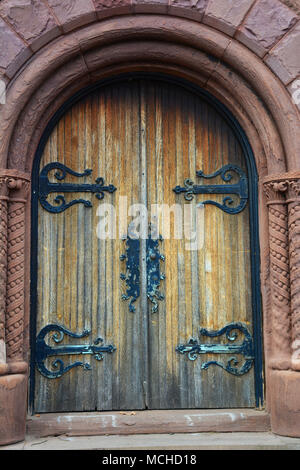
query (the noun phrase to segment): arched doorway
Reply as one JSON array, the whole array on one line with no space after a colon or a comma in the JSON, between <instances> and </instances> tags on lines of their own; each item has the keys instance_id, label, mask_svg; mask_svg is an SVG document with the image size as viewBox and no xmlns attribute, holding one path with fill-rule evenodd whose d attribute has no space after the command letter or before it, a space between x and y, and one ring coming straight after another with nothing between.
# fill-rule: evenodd
<instances>
[{"instance_id":1,"label":"arched doorway","mask_svg":"<svg viewBox=\"0 0 300 470\"><path fill-rule=\"evenodd\" d=\"M250 147L241 129L229 112L206 92L181 80L159 75L133 74L102 82L76 95L53 118L40 143L33 170L32 317L32 349L31 400L35 411L73 411L159 408L218 408L253 407L262 403L261 319L260 308L256 170ZM154 205L171 207L170 237L165 231L161 240L149 237L131 238L126 231L133 215L127 219L121 230L118 219L115 233L106 240L101 239L101 223L98 232L102 204L111 204L117 217L125 200L128 205L141 204L149 211ZM181 221L184 232L184 216L192 207L191 214L200 213L201 233L195 250L185 233L175 232Z\"/></svg>"},{"instance_id":2,"label":"arched doorway","mask_svg":"<svg viewBox=\"0 0 300 470\"><path fill-rule=\"evenodd\" d=\"M64 19L60 29L60 36L51 41L43 25L33 49L28 42L22 54L16 54L12 48L11 60L7 61L7 89L6 104L1 109L0 149L1 209L1 231L0 354L3 361L0 365L0 394L2 402L6 404L3 409L4 417L0 424L1 444L24 439L27 404L27 378L29 354L30 298L30 274L31 240L30 196L31 171L38 144L50 119L61 105L79 90L101 79L124 72L155 71L183 77L208 91L230 109L246 133L254 153L259 182L259 206L261 269L261 284L263 311L264 361L266 369L266 415L271 418L271 429L279 434L299 436L299 331L299 277L297 273L299 262L298 238L299 204L299 114L291 96L295 83L286 83L282 74L285 68L270 66L268 54L263 57L249 50L236 35L231 37L223 31L223 19L218 25L210 27L201 23L201 17L196 18L194 5L186 3L181 10L162 12L161 3L154 0L150 15L148 2L139 6L139 14L132 5L131 13L121 16L118 8L108 8L98 21L79 12L79 23ZM283 39L278 35L280 49L293 64L294 49L289 43L297 29L292 28ZM46 426L49 430L49 415L45 415ZM278 46L270 48L271 55Z\"/></svg>"}]
</instances>

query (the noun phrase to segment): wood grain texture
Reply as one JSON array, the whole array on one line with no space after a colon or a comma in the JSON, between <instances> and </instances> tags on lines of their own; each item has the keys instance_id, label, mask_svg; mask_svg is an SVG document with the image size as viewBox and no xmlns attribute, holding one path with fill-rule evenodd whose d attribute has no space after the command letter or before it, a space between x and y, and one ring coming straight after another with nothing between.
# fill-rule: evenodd
<instances>
[{"instance_id":1,"label":"wood grain texture","mask_svg":"<svg viewBox=\"0 0 300 470\"><path fill-rule=\"evenodd\" d=\"M249 231L249 215L248 208L236 215L227 214L213 206L206 206L204 220L204 243L202 249L189 252L187 240L165 239L160 248L166 259L161 265L166 274L166 279L160 283L166 300L160 302L158 314L154 314L148 309L150 326L149 330L150 396L150 408L205 408L254 406L254 385L253 370L241 377L236 377L215 366L201 371L201 363L210 360L224 361L224 356L210 355L202 356L193 362L175 352L176 345L188 342L191 337L199 338L199 327L217 330L234 321L241 321L251 330L252 313L251 308L250 248ZM208 175L228 163L234 163L246 170L241 148L229 127L210 106L189 92L167 84L155 84L148 81L144 86L148 108L147 114L149 135L147 140L148 176L148 206L158 203L172 205L176 202L184 207L192 204L195 211L197 203L207 199L207 195L199 195L190 202L185 201L182 194L177 196L171 189L188 178L196 182L196 170L202 170ZM203 342L223 342L226 338L207 339L202 337ZM215 201L222 202L223 195L213 195ZM221 177L207 184L222 183Z\"/></svg>"},{"instance_id":2,"label":"wood grain texture","mask_svg":"<svg viewBox=\"0 0 300 470\"><path fill-rule=\"evenodd\" d=\"M91 343L99 336L103 338L105 344L114 344L118 350L111 355L105 354L101 363L88 355L83 358L90 363L92 371L85 371L79 366L56 380L49 380L36 373L38 391L35 408L40 411L52 411L133 408L144 408L143 381L143 358L136 354L142 347L142 326L139 315L130 313L128 309L128 303L121 300L121 294L125 288L119 274L124 271L124 264L120 260L120 255L126 250L123 240L99 240L96 231L100 219L97 215L98 206L105 203L113 203L118 214L119 196L128 196L128 205L138 202L140 197L139 172L139 100L131 86L125 84L120 88L109 88L92 95L76 105L65 115L51 135L41 162L41 168L49 162L58 160L79 173L88 168L93 170L91 177L77 178L69 175L67 181L77 183L94 182L97 177L102 176L107 184L112 183L119 189L113 194L106 194L104 200L99 202L95 195L78 193L65 196L67 201L81 196L92 201L92 208L77 205L60 214L51 214L39 207L38 304L37 332L48 323L59 323L74 332L80 333L85 329L91 330L90 337L81 339L64 339L65 343L80 344ZM73 356L71 360L82 360L82 356ZM139 309L139 299L136 303Z\"/></svg>"},{"instance_id":3,"label":"wood grain texture","mask_svg":"<svg viewBox=\"0 0 300 470\"><path fill-rule=\"evenodd\" d=\"M206 197L199 195L190 202L171 190L189 177L196 182L196 170L202 170L209 175L227 163L234 163L246 170L242 151L232 131L212 107L190 92L173 84L157 81L136 79L101 88L72 107L56 126L45 148L40 167L58 160L79 173L88 168L94 169L91 177L80 178L80 182L93 182L100 176L118 188L114 195L106 194L104 200L99 202L93 194L76 194L92 201L93 209L77 205L60 214L51 214L39 207L37 332L48 323L58 323L75 332L91 329L90 337L74 341L83 343L92 342L99 336L118 349L100 362L91 357L84 357L92 366L91 372L76 367L59 379L49 380L36 373L36 412L134 409L255 407L253 370L241 377L235 377L215 365L201 371L201 362L219 357L209 355L192 361L176 352L175 347L193 337L198 338L200 326L214 331L234 321L242 321L252 331L249 225L249 208L236 215L226 214L216 207L206 206L204 213L204 245L200 250L188 251L186 239L172 239L176 223L171 213L171 239L164 238L159 248L166 258L160 269L167 275L160 288L166 299L159 302L158 313L151 313L152 304L145 298L145 281L141 280L141 297L135 302L136 313L129 312L128 303L121 300L125 283L119 279L125 267L119 258L126 248L117 231L116 240L98 240L96 232L98 221L97 212L98 204L113 203L118 215L121 196L128 196L127 204L146 203L150 212L153 204L179 205L183 214L185 206L195 205ZM140 258L141 279L146 279L145 243ZM79 183L78 178L68 175L68 182ZM215 200L221 202L222 196L213 195ZM222 182L220 178L213 183Z\"/></svg>"}]
</instances>

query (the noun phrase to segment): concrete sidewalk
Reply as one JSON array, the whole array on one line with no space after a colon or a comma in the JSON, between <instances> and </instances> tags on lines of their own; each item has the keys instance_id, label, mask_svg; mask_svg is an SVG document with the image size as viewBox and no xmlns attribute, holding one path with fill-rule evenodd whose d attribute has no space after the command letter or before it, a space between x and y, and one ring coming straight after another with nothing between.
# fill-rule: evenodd
<instances>
[{"instance_id":1,"label":"concrete sidewalk","mask_svg":"<svg viewBox=\"0 0 300 470\"><path fill-rule=\"evenodd\" d=\"M25 442L0 447L0 451L3 450L300 450L300 439L278 436L269 432L254 433L256 432L212 433L158 434L145 434L122 436L117 435L103 436L93 436L71 437L64 435L53 437L48 437L38 438L27 436Z\"/></svg>"}]
</instances>

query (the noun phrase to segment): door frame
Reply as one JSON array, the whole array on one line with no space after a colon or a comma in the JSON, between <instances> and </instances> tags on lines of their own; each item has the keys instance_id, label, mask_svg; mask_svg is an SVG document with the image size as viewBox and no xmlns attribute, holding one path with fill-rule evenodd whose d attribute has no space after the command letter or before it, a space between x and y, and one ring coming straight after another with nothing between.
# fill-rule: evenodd
<instances>
[{"instance_id":1,"label":"door frame","mask_svg":"<svg viewBox=\"0 0 300 470\"><path fill-rule=\"evenodd\" d=\"M299 112L293 98L293 88L283 78L289 64L275 68L268 65L269 54L262 58L243 44L239 38L229 36L223 32L222 21L209 26L202 22L203 16L189 1L181 8L166 8L157 0L140 5L137 12L134 4L120 9L114 5L97 12L99 20L95 21L95 13L79 12L75 22L73 12L62 21L62 27L53 41L43 26L36 37L34 49L27 43L20 54L11 56L4 79L7 84L6 105L1 107L2 123L0 128L1 236L3 241L1 254L0 329L0 351L3 361L0 365L0 398L5 405L1 444L16 442L24 439L27 407L30 313L30 189L32 164L38 143L50 119L62 103L82 87L102 78L124 71L161 71L186 78L208 90L229 108L239 121L245 131L253 149L259 177L259 208L261 263L261 290L263 305L263 327L265 374L265 405L271 419L272 431L278 434L300 437L300 378L299 349L292 350L292 342L299 336L298 325L299 278L297 272L300 251L297 247L299 232L293 229L300 219L298 210L300 173L299 160ZM18 287L14 283L11 270L18 267ZM291 58L292 50L284 46L282 52L287 59ZM18 302L11 302L17 291ZM287 36L294 38L292 30ZM22 226L16 229L17 222Z\"/></svg>"},{"instance_id":2,"label":"door frame","mask_svg":"<svg viewBox=\"0 0 300 470\"><path fill-rule=\"evenodd\" d=\"M35 156L32 169L31 210L31 262L30 266L31 274L30 301L30 347L31 351L30 362L29 407L31 413L34 413L35 367L36 316L37 310L37 255L38 233L37 215L38 207L38 196L37 192L40 160L49 137L57 123L72 106L87 95L104 86L133 78L143 78L167 81L178 85L198 95L215 109L231 128L242 148L247 167L249 187L249 214L251 270L252 309L253 323L253 333L255 357L254 364L255 396L256 408L262 408L264 398L263 369L262 344L262 321L260 279L260 259L258 213L258 181L256 165L252 149L245 133L239 123L225 105L208 92L197 85L184 79L161 73L134 72L117 75L100 81L79 91L66 101L53 116L49 122L40 140Z\"/></svg>"}]
</instances>

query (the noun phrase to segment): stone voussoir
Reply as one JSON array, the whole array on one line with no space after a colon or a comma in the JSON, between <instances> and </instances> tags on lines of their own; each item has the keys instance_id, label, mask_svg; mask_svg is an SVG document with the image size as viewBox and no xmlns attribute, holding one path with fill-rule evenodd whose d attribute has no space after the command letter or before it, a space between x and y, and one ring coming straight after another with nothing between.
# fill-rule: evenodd
<instances>
[{"instance_id":1,"label":"stone voussoir","mask_svg":"<svg viewBox=\"0 0 300 470\"><path fill-rule=\"evenodd\" d=\"M228 35L232 37L243 20L245 16L253 4L255 0L241 0L238 2L232 2L232 0L224 0L221 2L218 0L210 0L207 6L202 22L214 28L218 29Z\"/></svg>"},{"instance_id":2,"label":"stone voussoir","mask_svg":"<svg viewBox=\"0 0 300 470\"><path fill-rule=\"evenodd\" d=\"M256 3L250 11L235 37L262 58L294 25L297 21L297 15L286 6L282 4L279 0L261 0Z\"/></svg>"},{"instance_id":3,"label":"stone voussoir","mask_svg":"<svg viewBox=\"0 0 300 470\"><path fill-rule=\"evenodd\" d=\"M12 77L19 68L29 59L32 54L32 52L25 43L0 16L0 44L5 46L0 48L0 70L3 74L5 73L8 77Z\"/></svg>"},{"instance_id":4,"label":"stone voussoir","mask_svg":"<svg viewBox=\"0 0 300 470\"><path fill-rule=\"evenodd\" d=\"M136 13L142 12L143 13L167 13L168 11L169 0L132 0L132 4L133 12Z\"/></svg>"},{"instance_id":5,"label":"stone voussoir","mask_svg":"<svg viewBox=\"0 0 300 470\"><path fill-rule=\"evenodd\" d=\"M111 16L116 15L129 14L132 10L132 0L93 0L94 5L96 10L98 19L102 19Z\"/></svg>"},{"instance_id":6,"label":"stone voussoir","mask_svg":"<svg viewBox=\"0 0 300 470\"><path fill-rule=\"evenodd\" d=\"M47 0L49 5L53 11L59 22L62 26L63 30L65 33L77 28L93 22L97 20L96 11L92 0Z\"/></svg>"},{"instance_id":7,"label":"stone voussoir","mask_svg":"<svg viewBox=\"0 0 300 470\"><path fill-rule=\"evenodd\" d=\"M169 0L169 8L168 10L170 14L172 14L184 17L189 18L195 21L201 21L208 3L208 0Z\"/></svg>"},{"instance_id":8,"label":"stone voussoir","mask_svg":"<svg viewBox=\"0 0 300 470\"><path fill-rule=\"evenodd\" d=\"M285 84L287 84L300 75L300 57L299 53L300 47L300 21L298 21L296 25L270 52L265 58L265 62L280 79Z\"/></svg>"},{"instance_id":9,"label":"stone voussoir","mask_svg":"<svg viewBox=\"0 0 300 470\"><path fill-rule=\"evenodd\" d=\"M60 29L55 20L49 8L42 2L38 0L24 0L21 2L17 2L14 0L3 0L0 4L0 14L15 30L30 46L33 51L37 50L48 42L52 40L60 34Z\"/></svg>"}]
</instances>

